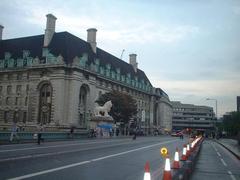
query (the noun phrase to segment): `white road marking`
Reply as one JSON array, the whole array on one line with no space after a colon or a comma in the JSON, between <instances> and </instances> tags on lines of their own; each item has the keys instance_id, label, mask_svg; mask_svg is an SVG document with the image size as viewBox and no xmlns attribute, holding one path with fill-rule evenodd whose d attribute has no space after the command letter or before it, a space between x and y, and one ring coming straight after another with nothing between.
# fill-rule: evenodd
<instances>
[{"instance_id":1,"label":"white road marking","mask_svg":"<svg viewBox=\"0 0 240 180\"><path fill-rule=\"evenodd\" d=\"M113 142L111 141L106 141L100 142L94 141L96 142L81 143L74 143L70 144L58 145L47 146L37 147L24 148L5 150L0 150L0 153L6 152L10 152L21 151L28 150L43 149L53 148L60 147L66 147L71 146L84 145L93 144L106 143ZM124 140L120 141L121 142Z\"/></svg>"},{"instance_id":2,"label":"white road marking","mask_svg":"<svg viewBox=\"0 0 240 180\"><path fill-rule=\"evenodd\" d=\"M224 166L228 166L227 165L223 159L222 158L220 159Z\"/></svg>"},{"instance_id":3,"label":"white road marking","mask_svg":"<svg viewBox=\"0 0 240 180\"><path fill-rule=\"evenodd\" d=\"M216 152L217 150L214 144L212 143L211 142L212 147L215 149Z\"/></svg>"},{"instance_id":4,"label":"white road marking","mask_svg":"<svg viewBox=\"0 0 240 180\"><path fill-rule=\"evenodd\" d=\"M70 153L79 152L83 151L96 149L103 148L112 147L117 145L121 145L130 144L127 142L123 143L121 143L113 144L105 146L100 146L88 148L78 149L70 150L55 152L46 153L38 154L27 155L23 156L13 157L2 159L0 159L0 162L4 162L9 161L25 159L30 158L45 157L45 156L58 155Z\"/></svg>"},{"instance_id":5,"label":"white road marking","mask_svg":"<svg viewBox=\"0 0 240 180\"><path fill-rule=\"evenodd\" d=\"M230 176L232 180L236 180L235 176L233 175L231 171L228 171L228 173Z\"/></svg>"},{"instance_id":6,"label":"white road marking","mask_svg":"<svg viewBox=\"0 0 240 180\"><path fill-rule=\"evenodd\" d=\"M81 162L67 165L56 168L51 169L38 172L25 175L8 179L9 180L19 180L27 178L30 178L36 176L53 172L69 168L79 166L84 164L88 164L89 163L106 159L122 155L137 151L149 148L163 144L172 143L170 142L179 141L177 140L170 140L172 141L168 141L154 144L146 146L139 148L134 149L126 151L123 151L123 152L110 155L97 158L86 161Z\"/></svg>"},{"instance_id":7,"label":"white road marking","mask_svg":"<svg viewBox=\"0 0 240 180\"><path fill-rule=\"evenodd\" d=\"M220 158L221 156L221 155L218 151L217 153Z\"/></svg>"},{"instance_id":8,"label":"white road marking","mask_svg":"<svg viewBox=\"0 0 240 180\"><path fill-rule=\"evenodd\" d=\"M9 179L10 180L19 180L32 177L48 173L61 170L64 169L73 167L85 164L90 163L90 161L84 161L82 162L76 163L65 166L60 167L56 168L43 171L42 171L35 173L30 174L22 176Z\"/></svg>"}]
</instances>

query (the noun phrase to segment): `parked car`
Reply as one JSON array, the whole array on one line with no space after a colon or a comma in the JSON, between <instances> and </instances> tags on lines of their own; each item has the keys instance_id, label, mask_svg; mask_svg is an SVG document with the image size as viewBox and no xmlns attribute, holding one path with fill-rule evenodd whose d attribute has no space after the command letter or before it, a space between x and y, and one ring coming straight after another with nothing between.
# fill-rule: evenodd
<instances>
[{"instance_id":1,"label":"parked car","mask_svg":"<svg viewBox=\"0 0 240 180\"><path fill-rule=\"evenodd\" d=\"M173 132L172 131L171 136L175 137L179 137L183 135L183 133L181 132Z\"/></svg>"}]
</instances>

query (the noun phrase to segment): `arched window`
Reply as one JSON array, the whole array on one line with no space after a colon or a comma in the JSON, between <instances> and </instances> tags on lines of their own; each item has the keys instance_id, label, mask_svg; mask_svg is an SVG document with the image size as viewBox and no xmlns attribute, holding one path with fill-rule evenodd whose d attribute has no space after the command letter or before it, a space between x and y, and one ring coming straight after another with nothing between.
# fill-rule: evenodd
<instances>
[{"instance_id":1,"label":"arched window","mask_svg":"<svg viewBox=\"0 0 240 180\"><path fill-rule=\"evenodd\" d=\"M48 83L46 83L42 85L40 89L40 93L39 98L40 98L39 105L39 116L38 123L43 124L51 123L50 122L51 113L52 97L52 88L50 84Z\"/></svg>"},{"instance_id":2,"label":"arched window","mask_svg":"<svg viewBox=\"0 0 240 180\"><path fill-rule=\"evenodd\" d=\"M89 87L86 85L82 85L80 89L79 98L78 115L79 113L79 125L83 127L87 126L86 125L87 108L87 103L88 93Z\"/></svg>"}]
</instances>

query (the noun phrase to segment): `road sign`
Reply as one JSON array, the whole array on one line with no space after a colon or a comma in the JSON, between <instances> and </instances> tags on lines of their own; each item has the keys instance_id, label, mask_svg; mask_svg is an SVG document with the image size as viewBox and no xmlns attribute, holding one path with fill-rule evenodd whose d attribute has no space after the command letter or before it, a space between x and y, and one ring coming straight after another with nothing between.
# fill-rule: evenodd
<instances>
[{"instance_id":1,"label":"road sign","mask_svg":"<svg viewBox=\"0 0 240 180\"><path fill-rule=\"evenodd\" d=\"M161 148L160 153L163 157L166 157L168 153L168 151L166 147L162 147L164 148Z\"/></svg>"}]
</instances>

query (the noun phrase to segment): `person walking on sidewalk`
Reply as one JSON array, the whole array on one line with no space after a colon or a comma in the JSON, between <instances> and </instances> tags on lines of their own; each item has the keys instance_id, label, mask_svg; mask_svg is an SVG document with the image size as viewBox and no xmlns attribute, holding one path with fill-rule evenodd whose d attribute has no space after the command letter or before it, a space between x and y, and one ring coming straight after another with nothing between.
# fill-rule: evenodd
<instances>
[{"instance_id":1,"label":"person walking on sidewalk","mask_svg":"<svg viewBox=\"0 0 240 180\"><path fill-rule=\"evenodd\" d=\"M131 139L136 140L137 134L137 128L135 128L133 134L133 138Z\"/></svg>"},{"instance_id":2,"label":"person walking on sidewalk","mask_svg":"<svg viewBox=\"0 0 240 180\"><path fill-rule=\"evenodd\" d=\"M15 137L18 141L19 139L19 138L17 134L18 130L18 127L16 123L13 123L11 130L10 141L11 143L14 139Z\"/></svg>"},{"instance_id":3,"label":"person walking on sidewalk","mask_svg":"<svg viewBox=\"0 0 240 180\"><path fill-rule=\"evenodd\" d=\"M37 140L39 140L37 142L39 146L41 142L42 141L44 140L42 137L43 126L42 125L38 126Z\"/></svg>"}]
</instances>

